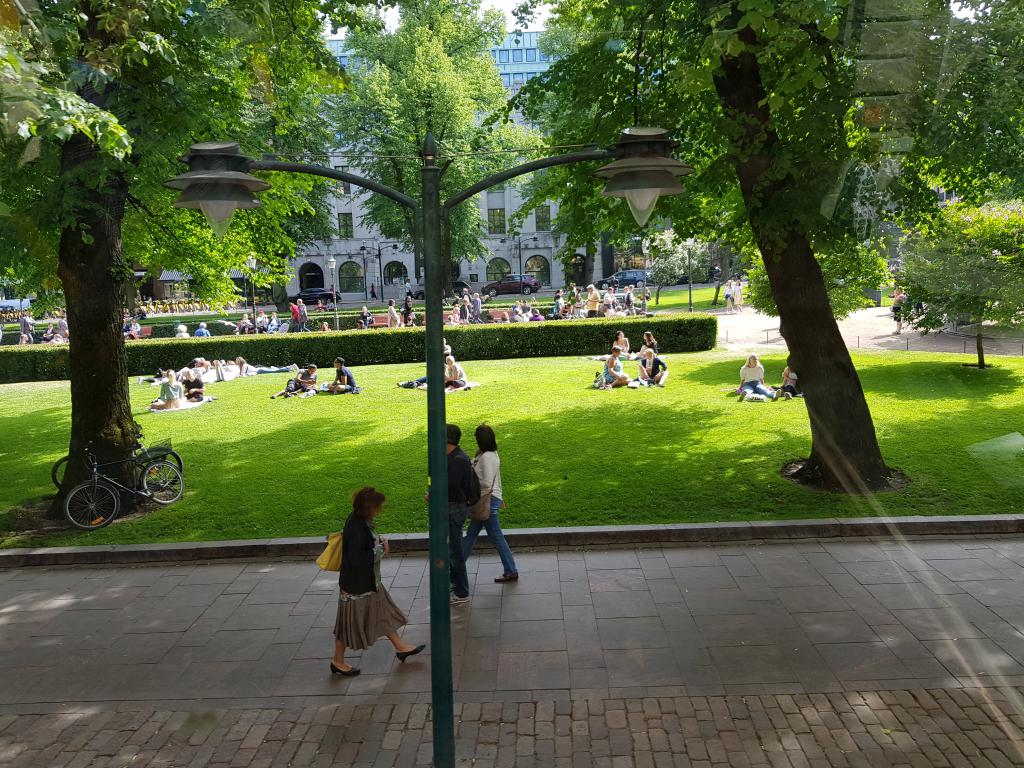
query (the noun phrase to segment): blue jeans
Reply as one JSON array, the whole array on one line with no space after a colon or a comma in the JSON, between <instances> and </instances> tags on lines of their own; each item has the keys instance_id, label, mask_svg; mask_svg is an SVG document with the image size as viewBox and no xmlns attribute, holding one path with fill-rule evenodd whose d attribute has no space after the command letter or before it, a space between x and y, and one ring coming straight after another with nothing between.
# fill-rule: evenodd
<instances>
[{"instance_id":1,"label":"blue jeans","mask_svg":"<svg viewBox=\"0 0 1024 768\"><path fill-rule=\"evenodd\" d=\"M481 530L486 530L487 536L495 547L501 560L504 574L508 575L517 574L517 568L511 551L500 526L499 517L499 510L502 503L501 499L491 498L491 513L487 522L471 521L463 543L464 560L468 560L471 554L476 540Z\"/></svg>"},{"instance_id":2,"label":"blue jeans","mask_svg":"<svg viewBox=\"0 0 1024 768\"><path fill-rule=\"evenodd\" d=\"M457 597L466 597L469 593L468 577L463 550L463 528L468 512L466 503L448 503L449 539L450 577L454 593Z\"/></svg>"},{"instance_id":3,"label":"blue jeans","mask_svg":"<svg viewBox=\"0 0 1024 768\"><path fill-rule=\"evenodd\" d=\"M758 382L747 381L740 388L748 392L760 394L772 399L775 395L774 391L767 386Z\"/></svg>"}]
</instances>

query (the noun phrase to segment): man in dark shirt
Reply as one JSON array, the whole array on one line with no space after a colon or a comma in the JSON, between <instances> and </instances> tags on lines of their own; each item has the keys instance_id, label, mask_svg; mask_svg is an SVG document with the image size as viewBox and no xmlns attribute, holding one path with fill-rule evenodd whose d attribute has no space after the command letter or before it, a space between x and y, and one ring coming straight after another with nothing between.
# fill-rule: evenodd
<instances>
[{"instance_id":1,"label":"man in dark shirt","mask_svg":"<svg viewBox=\"0 0 1024 768\"><path fill-rule=\"evenodd\" d=\"M469 602L469 591L468 578L462 546L463 527L468 515L468 501L471 491L471 475L474 471L469 457L459 446L461 431L457 425L449 424L446 426L447 434L449 544L450 572L453 589L452 604L459 604Z\"/></svg>"}]
</instances>

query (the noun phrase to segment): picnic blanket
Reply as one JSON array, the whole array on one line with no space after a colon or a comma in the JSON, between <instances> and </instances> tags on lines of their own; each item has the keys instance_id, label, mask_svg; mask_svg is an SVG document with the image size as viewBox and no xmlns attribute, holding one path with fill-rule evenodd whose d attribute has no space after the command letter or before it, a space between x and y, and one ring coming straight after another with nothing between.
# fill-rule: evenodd
<instances>
[{"instance_id":1,"label":"picnic blanket","mask_svg":"<svg viewBox=\"0 0 1024 768\"><path fill-rule=\"evenodd\" d=\"M195 401L185 400L179 408L173 409L155 409L151 407L147 410L154 413L160 413L175 412L198 407L214 400L214 396L205 396L202 401Z\"/></svg>"}]
</instances>

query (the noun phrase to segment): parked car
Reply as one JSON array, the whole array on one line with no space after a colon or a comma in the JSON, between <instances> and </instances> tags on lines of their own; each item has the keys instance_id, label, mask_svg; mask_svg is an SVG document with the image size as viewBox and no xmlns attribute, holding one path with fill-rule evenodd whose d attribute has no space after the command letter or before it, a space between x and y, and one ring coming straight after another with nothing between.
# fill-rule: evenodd
<instances>
[{"instance_id":1,"label":"parked car","mask_svg":"<svg viewBox=\"0 0 1024 768\"><path fill-rule=\"evenodd\" d=\"M541 286L539 281L532 275L510 274L499 280L490 282L483 287L482 293L494 297L500 294L516 294L529 295L540 290Z\"/></svg>"},{"instance_id":2,"label":"parked car","mask_svg":"<svg viewBox=\"0 0 1024 768\"><path fill-rule=\"evenodd\" d=\"M611 286L613 282L619 288L628 286L643 287L650 282L650 273L644 270L636 269L630 269L626 270L621 270L608 277L602 279L599 283L600 289L604 290Z\"/></svg>"},{"instance_id":3,"label":"parked car","mask_svg":"<svg viewBox=\"0 0 1024 768\"><path fill-rule=\"evenodd\" d=\"M290 297L290 302L296 302L299 298L308 306L316 306L318 301L322 301L324 305L332 304L334 300L333 292L329 289L321 288L308 288L299 292L296 296Z\"/></svg>"},{"instance_id":4,"label":"parked car","mask_svg":"<svg viewBox=\"0 0 1024 768\"><path fill-rule=\"evenodd\" d=\"M464 281L458 280L452 282L452 291L445 291L445 298L453 296L462 296L465 289L472 293L473 291L472 287ZM413 287L413 296L415 300L425 300L425 288L422 284L418 284Z\"/></svg>"}]
</instances>

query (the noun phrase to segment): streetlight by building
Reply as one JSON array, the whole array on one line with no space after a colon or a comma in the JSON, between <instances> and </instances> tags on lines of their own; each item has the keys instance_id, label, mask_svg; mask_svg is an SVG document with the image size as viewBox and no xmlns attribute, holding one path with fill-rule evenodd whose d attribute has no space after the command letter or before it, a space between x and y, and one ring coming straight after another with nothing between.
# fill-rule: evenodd
<instances>
[{"instance_id":1,"label":"streetlight by building","mask_svg":"<svg viewBox=\"0 0 1024 768\"><path fill-rule=\"evenodd\" d=\"M253 333L258 335L259 329L256 323L257 312L256 303L256 288L254 278L257 265L257 261L254 254L250 254L250 257L246 260L245 264L248 270L248 282L252 290L252 303L253 313L252 317Z\"/></svg>"},{"instance_id":2,"label":"streetlight by building","mask_svg":"<svg viewBox=\"0 0 1024 768\"><path fill-rule=\"evenodd\" d=\"M512 243L516 243L518 250L518 271L520 287L520 293L522 293L522 287L524 274L523 269L522 248L524 240L528 240L532 242L535 248L539 238L535 235L530 237L523 237L512 239ZM500 240L501 244L506 242L506 238L501 238Z\"/></svg>"},{"instance_id":3,"label":"streetlight by building","mask_svg":"<svg viewBox=\"0 0 1024 768\"><path fill-rule=\"evenodd\" d=\"M380 292L379 297L383 302L384 298L384 287L383 264L382 245L380 241L374 240L370 240L376 247L376 258L378 262L379 283L378 284ZM373 252L373 249L368 249L366 245L362 245L359 249L363 259L364 271L364 289L365 287L365 280L367 273L367 267L368 259ZM392 250L397 252L399 247L397 243L391 245Z\"/></svg>"},{"instance_id":4,"label":"streetlight by building","mask_svg":"<svg viewBox=\"0 0 1024 768\"><path fill-rule=\"evenodd\" d=\"M631 128L622 133L617 143L609 150L593 148L527 162L488 177L441 202L440 180L448 164L438 165L439 153L432 131L427 133L421 151L421 196L418 201L381 183L340 170L303 163L267 159L255 161L241 154L238 143L212 142L193 145L185 159L190 170L164 184L182 192L174 206L200 209L217 229L225 232L235 208L255 208L261 204L254 194L271 186L250 173L254 171L296 172L347 182L383 196L411 210L418 227L425 268L425 346L427 369L427 435L429 500L430 597L434 768L454 768L454 716L449 589L447 466L442 303L446 271L442 254L442 228L453 209L493 186L545 168L591 161L613 160L597 172L608 179L603 195L626 198L637 220L648 218L659 196L683 191L676 177L693 170L669 156L675 144L663 129Z\"/></svg>"},{"instance_id":5,"label":"streetlight by building","mask_svg":"<svg viewBox=\"0 0 1024 768\"><path fill-rule=\"evenodd\" d=\"M337 262L334 256L330 255L327 261L327 265L331 273L331 288L332 302L334 314L334 331L339 330L338 303L338 295L336 285L336 270Z\"/></svg>"}]
</instances>

